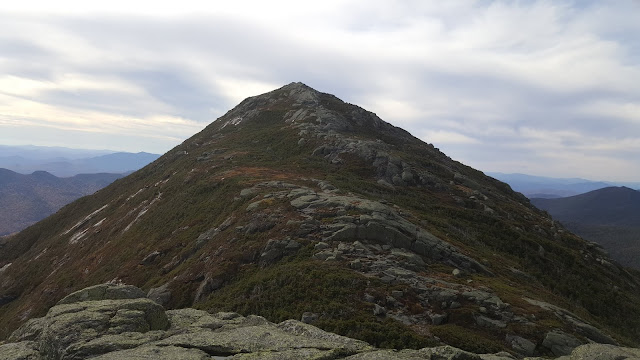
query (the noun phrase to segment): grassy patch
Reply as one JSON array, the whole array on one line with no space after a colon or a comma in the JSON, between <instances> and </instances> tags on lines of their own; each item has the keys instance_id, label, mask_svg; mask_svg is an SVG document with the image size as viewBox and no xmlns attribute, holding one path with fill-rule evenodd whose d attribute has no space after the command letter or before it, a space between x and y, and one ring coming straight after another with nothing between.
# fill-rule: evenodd
<instances>
[{"instance_id":1,"label":"grassy patch","mask_svg":"<svg viewBox=\"0 0 640 360\"><path fill-rule=\"evenodd\" d=\"M458 348L475 353L494 353L505 350L503 345L497 340L487 339L486 334L482 334L468 328L452 324L444 324L446 325L435 326L431 328L431 332L438 337L444 342Z\"/></svg>"},{"instance_id":2,"label":"grassy patch","mask_svg":"<svg viewBox=\"0 0 640 360\"><path fill-rule=\"evenodd\" d=\"M418 348L433 344L432 340L419 336L405 326L389 319L380 320L372 314L372 304L365 303L360 299L371 281L354 272L346 269L340 265L332 266L319 266L315 262L303 261L293 261L278 264L266 269L254 269L243 272L229 285L213 294L206 302L197 305L201 308L211 311L234 311L243 314L259 314L274 322L279 322L288 319L300 319L303 313L308 311L319 314L319 318L315 325L325 330L366 341L374 346L392 348Z\"/></svg>"}]
</instances>

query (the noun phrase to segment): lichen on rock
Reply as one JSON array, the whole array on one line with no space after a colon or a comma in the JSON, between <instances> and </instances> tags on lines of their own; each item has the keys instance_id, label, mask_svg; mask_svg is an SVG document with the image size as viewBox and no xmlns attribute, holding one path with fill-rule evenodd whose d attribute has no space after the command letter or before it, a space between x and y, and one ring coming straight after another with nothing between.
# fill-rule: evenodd
<instances>
[{"instance_id":1,"label":"lichen on rock","mask_svg":"<svg viewBox=\"0 0 640 360\"><path fill-rule=\"evenodd\" d=\"M87 359L110 360L133 359L178 359L197 360L229 358L239 360L262 359L315 359L376 360L510 360L516 358L507 353L476 354L448 346L409 350L377 349L364 342L324 331L312 325L291 319L276 325L259 316L242 316L236 313L224 312L213 314L193 309L164 310L161 306L146 298L129 298L121 294L140 294L139 289L129 286L102 284L81 291L51 309L45 317L30 321L14 332L8 343L0 345L0 359L13 360L72 360ZM571 359L633 359L640 357L640 350L607 345L590 344L576 348L571 354ZM567 337L556 333L554 344L564 343ZM528 342L515 338L517 344L529 346ZM114 299L105 299L105 297L121 297Z\"/></svg>"}]
</instances>

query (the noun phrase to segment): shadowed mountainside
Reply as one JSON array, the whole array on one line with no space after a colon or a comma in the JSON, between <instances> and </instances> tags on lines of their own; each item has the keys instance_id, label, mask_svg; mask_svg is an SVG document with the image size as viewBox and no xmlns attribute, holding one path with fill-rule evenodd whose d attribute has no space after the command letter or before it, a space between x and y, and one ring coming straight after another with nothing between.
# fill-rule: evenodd
<instances>
[{"instance_id":1,"label":"shadowed mountainside","mask_svg":"<svg viewBox=\"0 0 640 360\"><path fill-rule=\"evenodd\" d=\"M556 220L560 221L572 231L586 239L599 243L609 252L612 258L627 266L631 266L640 269L640 191L624 187L610 187L571 197L554 199L531 199L532 203L539 208L548 211Z\"/></svg>"},{"instance_id":2,"label":"shadowed mountainside","mask_svg":"<svg viewBox=\"0 0 640 360\"><path fill-rule=\"evenodd\" d=\"M123 176L119 174L85 174L67 178L59 178L43 171L38 171L28 175L21 174L5 169L0 168L0 236L7 235L19 231L36 222L50 215L65 205L83 196L91 194Z\"/></svg>"}]
</instances>

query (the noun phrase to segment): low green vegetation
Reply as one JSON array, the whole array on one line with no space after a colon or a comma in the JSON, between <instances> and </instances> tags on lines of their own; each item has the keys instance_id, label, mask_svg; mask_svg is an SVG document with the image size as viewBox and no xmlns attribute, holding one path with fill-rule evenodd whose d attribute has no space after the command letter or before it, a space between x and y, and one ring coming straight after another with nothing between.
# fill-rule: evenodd
<instances>
[{"instance_id":1,"label":"low green vegetation","mask_svg":"<svg viewBox=\"0 0 640 360\"><path fill-rule=\"evenodd\" d=\"M361 299L369 286L379 288L381 284L370 284L376 280L367 279L338 265L332 266L320 266L315 262L298 258L292 261L283 263L264 269L256 268L239 273L232 283L214 294L208 301L196 306L210 311L234 311L245 315L252 314L262 315L274 323L290 319L300 319L304 312L312 312L318 314L318 319L314 324L324 330L363 340L377 347L390 348L419 348L435 344L432 340L418 335L406 327L390 319L377 319L371 316L373 304L364 303Z\"/></svg>"},{"instance_id":2,"label":"low green vegetation","mask_svg":"<svg viewBox=\"0 0 640 360\"><path fill-rule=\"evenodd\" d=\"M433 327L432 330L433 334L438 337L444 342L458 348L472 352L479 353L494 353L504 350L503 345L498 341L487 338L486 331L473 330L467 327L464 327L453 324L446 324L441 326Z\"/></svg>"}]
</instances>

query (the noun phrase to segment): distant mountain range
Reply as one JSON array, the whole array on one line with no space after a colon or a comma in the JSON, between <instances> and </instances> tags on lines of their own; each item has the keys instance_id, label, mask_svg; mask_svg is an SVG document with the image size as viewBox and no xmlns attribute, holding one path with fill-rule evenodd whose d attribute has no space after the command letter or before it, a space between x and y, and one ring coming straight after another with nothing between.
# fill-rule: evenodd
<instances>
[{"instance_id":1,"label":"distant mountain range","mask_svg":"<svg viewBox=\"0 0 640 360\"><path fill-rule=\"evenodd\" d=\"M576 196L553 199L534 198L530 200L535 206L548 212L557 220L561 222L570 230L586 239L599 243L609 252L612 258L625 265L640 269L640 192L626 187L607 187Z\"/></svg>"},{"instance_id":2,"label":"distant mountain range","mask_svg":"<svg viewBox=\"0 0 640 360\"><path fill-rule=\"evenodd\" d=\"M513 190L520 192L529 198L557 198L577 195L595 190L613 186L624 186L635 189L640 189L640 182L611 182L595 181L578 178L554 178L528 175L524 174L508 174L496 172L488 172L486 174L509 184Z\"/></svg>"},{"instance_id":3,"label":"distant mountain range","mask_svg":"<svg viewBox=\"0 0 640 360\"><path fill-rule=\"evenodd\" d=\"M125 175L103 173L78 175L67 178L60 178L43 171L38 171L28 175L20 174L10 170L0 168L0 236L6 235L19 231L36 222L50 215L68 203L83 196L91 194Z\"/></svg>"},{"instance_id":4,"label":"distant mountain range","mask_svg":"<svg viewBox=\"0 0 640 360\"><path fill-rule=\"evenodd\" d=\"M105 150L87 150L56 147L20 146L0 146L0 168L5 168L23 174L30 174L35 171L45 171L59 177L67 177L81 174L104 173L124 173L136 170L157 159L160 155L143 152L136 153L116 152Z\"/></svg>"},{"instance_id":5,"label":"distant mountain range","mask_svg":"<svg viewBox=\"0 0 640 360\"><path fill-rule=\"evenodd\" d=\"M0 236L16 232L50 215L68 203L81 197L93 193L123 176L144 166L158 158L159 155L142 152L138 153L117 152L106 150L73 149L60 147L20 146L10 146L0 145Z\"/></svg>"}]
</instances>

